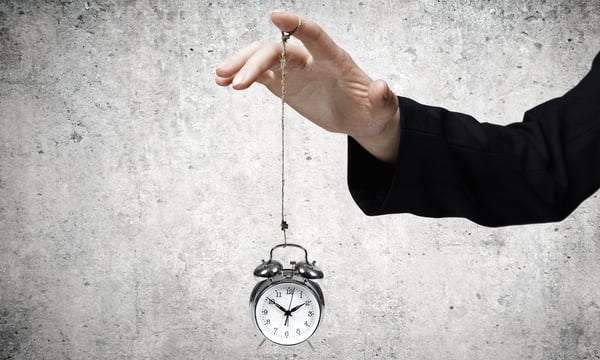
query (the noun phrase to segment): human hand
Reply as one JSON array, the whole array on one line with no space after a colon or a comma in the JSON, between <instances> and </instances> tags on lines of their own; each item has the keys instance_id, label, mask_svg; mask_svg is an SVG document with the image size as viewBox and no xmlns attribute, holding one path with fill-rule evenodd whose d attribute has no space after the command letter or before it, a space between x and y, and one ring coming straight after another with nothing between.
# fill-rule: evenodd
<instances>
[{"instance_id":1,"label":"human hand","mask_svg":"<svg viewBox=\"0 0 600 360\"><path fill-rule=\"evenodd\" d=\"M373 155L383 161L394 163L399 139L399 110L397 98L383 80L374 81L358 67L347 52L341 48L314 22L302 19L301 25L293 35L301 41L304 46L288 45L286 51L287 58L286 75L286 102L299 113L319 126L329 131L347 134L351 136ZM275 95L281 96L280 67L281 43L256 42L241 50L216 69L216 84L223 86L231 86L237 90L246 89L256 82L263 84ZM271 13L271 20L281 31L290 32L297 27L299 19L295 14L276 11Z\"/></svg>"}]
</instances>

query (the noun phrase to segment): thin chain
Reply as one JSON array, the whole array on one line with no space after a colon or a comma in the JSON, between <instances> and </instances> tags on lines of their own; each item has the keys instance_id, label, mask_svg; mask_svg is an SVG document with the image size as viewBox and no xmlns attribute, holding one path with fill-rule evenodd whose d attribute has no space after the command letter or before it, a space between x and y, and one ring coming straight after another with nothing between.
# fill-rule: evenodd
<instances>
[{"instance_id":1,"label":"thin chain","mask_svg":"<svg viewBox=\"0 0 600 360\"><path fill-rule=\"evenodd\" d=\"M285 97L286 75L286 44L291 35L290 33L282 32L282 50L280 63L281 73L281 229L283 233L283 237L284 245L287 245L287 233L288 225L285 219Z\"/></svg>"}]
</instances>

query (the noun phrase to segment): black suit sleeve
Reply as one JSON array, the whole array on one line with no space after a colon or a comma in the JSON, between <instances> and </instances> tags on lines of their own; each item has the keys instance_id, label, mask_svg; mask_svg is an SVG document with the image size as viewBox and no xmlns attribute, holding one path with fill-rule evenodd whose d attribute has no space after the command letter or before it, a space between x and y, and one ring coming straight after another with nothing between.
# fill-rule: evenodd
<instances>
[{"instance_id":1,"label":"black suit sleeve","mask_svg":"<svg viewBox=\"0 0 600 360\"><path fill-rule=\"evenodd\" d=\"M583 201L600 187L600 54L598 54L588 75L575 87L563 96L553 99L527 111L522 122L503 126L478 122L471 116L421 104L407 98L399 97L401 115L400 139L396 166L380 162L363 149L354 139L349 138L348 170L348 185L354 200L367 215L406 213L429 217L464 217L484 226L499 226L556 221L564 219Z\"/></svg>"}]
</instances>

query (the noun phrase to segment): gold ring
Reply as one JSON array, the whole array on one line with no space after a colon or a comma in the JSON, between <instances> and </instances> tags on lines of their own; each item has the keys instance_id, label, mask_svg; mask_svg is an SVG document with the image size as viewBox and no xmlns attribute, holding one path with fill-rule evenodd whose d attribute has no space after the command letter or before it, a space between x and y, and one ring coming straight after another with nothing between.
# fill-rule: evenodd
<instances>
[{"instance_id":1,"label":"gold ring","mask_svg":"<svg viewBox=\"0 0 600 360\"><path fill-rule=\"evenodd\" d=\"M296 27L290 32L287 32L286 34L287 36L291 36L300 29L300 28L302 24L301 18L298 15L298 23Z\"/></svg>"}]
</instances>

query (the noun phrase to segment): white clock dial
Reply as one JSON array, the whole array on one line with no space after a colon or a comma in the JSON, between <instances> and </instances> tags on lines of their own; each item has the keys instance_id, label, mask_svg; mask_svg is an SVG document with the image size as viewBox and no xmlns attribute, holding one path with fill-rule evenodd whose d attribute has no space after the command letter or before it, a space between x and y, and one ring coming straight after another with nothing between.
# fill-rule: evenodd
<instances>
[{"instance_id":1,"label":"white clock dial","mask_svg":"<svg viewBox=\"0 0 600 360\"><path fill-rule=\"evenodd\" d=\"M308 339L318 327L321 316L320 304L312 290L300 283L290 282L281 282L267 288L259 297L255 310L256 323L259 329L267 339L282 345L295 345Z\"/></svg>"}]
</instances>

